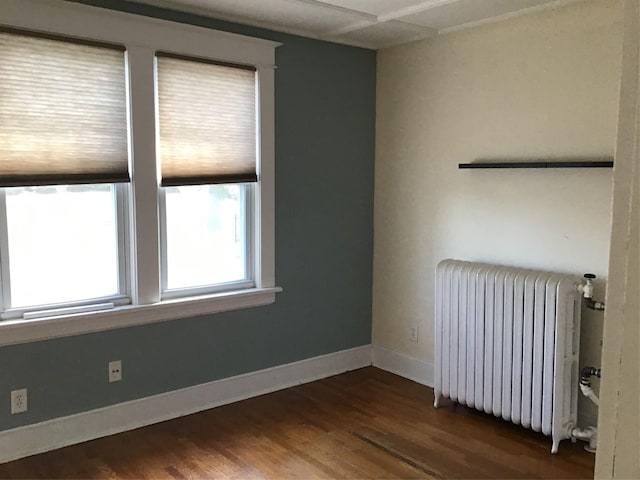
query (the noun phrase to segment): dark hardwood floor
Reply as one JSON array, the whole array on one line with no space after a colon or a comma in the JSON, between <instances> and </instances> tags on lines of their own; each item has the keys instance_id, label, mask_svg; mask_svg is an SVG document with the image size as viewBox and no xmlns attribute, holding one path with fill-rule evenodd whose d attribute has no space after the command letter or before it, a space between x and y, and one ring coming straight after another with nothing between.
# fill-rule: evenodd
<instances>
[{"instance_id":1,"label":"dark hardwood floor","mask_svg":"<svg viewBox=\"0 0 640 480\"><path fill-rule=\"evenodd\" d=\"M468 408L453 404L433 409L433 390L376 368L370 367L143 428L0 465L0 478L233 478L242 479L265 478L542 478L593 478L594 456L585 452L581 443L561 442L559 455L551 455L549 438Z\"/></svg>"}]
</instances>

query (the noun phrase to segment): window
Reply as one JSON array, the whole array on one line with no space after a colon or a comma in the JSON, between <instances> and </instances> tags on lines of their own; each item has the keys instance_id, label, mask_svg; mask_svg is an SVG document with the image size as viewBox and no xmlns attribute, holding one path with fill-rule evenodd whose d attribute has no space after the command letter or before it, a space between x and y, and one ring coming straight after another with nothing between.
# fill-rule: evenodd
<instances>
[{"instance_id":1,"label":"window","mask_svg":"<svg viewBox=\"0 0 640 480\"><path fill-rule=\"evenodd\" d=\"M250 236L252 217L251 201L253 185L257 180L256 167L256 68L162 54L156 54L158 128L161 177L160 217L161 221L162 289L163 297L234 288L253 286L252 251Z\"/></svg>"},{"instance_id":2,"label":"window","mask_svg":"<svg viewBox=\"0 0 640 480\"><path fill-rule=\"evenodd\" d=\"M126 228L117 213L125 200L119 193L122 182L128 182L127 128L124 48L73 42L54 37L35 36L13 31L0 31L0 187L0 250L2 289L2 314L5 318L20 317L26 312L50 310L60 305L126 303L126 274L122 251Z\"/></svg>"},{"instance_id":3,"label":"window","mask_svg":"<svg viewBox=\"0 0 640 480\"><path fill-rule=\"evenodd\" d=\"M3 17L0 21L0 269L2 319L15 319L11 324L0 321L2 344L79 333L272 303L275 298L273 205L274 195L273 65L276 43L77 4L39 0L3 0ZM51 322L23 322L55 315Z\"/></svg>"}]
</instances>

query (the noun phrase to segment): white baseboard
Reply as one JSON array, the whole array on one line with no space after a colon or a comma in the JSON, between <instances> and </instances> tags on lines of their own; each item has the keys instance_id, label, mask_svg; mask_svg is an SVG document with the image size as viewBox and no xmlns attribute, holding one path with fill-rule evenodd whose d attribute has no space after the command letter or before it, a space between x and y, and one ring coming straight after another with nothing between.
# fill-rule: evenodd
<instances>
[{"instance_id":1,"label":"white baseboard","mask_svg":"<svg viewBox=\"0 0 640 480\"><path fill-rule=\"evenodd\" d=\"M403 354L374 345L372 348L372 364L376 367L409 379L421 384L433 387L434 383L434 366L432 363L423 361Z\"/></svg>"},{"instance_id":2,"label":"white baseboard","mask_svg":"<svg viewBox=\"0 0 640 480\"><path fill-rule=\"evenodd\" d=\"M0 432L0 463L9 461L156 423L301 384L371 365L371 346L367 345L258 371L118 404Z\"/></svg>"}]
</instances>

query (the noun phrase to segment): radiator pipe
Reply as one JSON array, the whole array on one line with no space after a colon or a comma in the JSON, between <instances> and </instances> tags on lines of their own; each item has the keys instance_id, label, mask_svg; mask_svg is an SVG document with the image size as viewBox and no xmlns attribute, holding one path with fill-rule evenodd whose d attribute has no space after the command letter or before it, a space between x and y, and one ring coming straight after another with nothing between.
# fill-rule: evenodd
<instances>
[{"instance_id":1,"label":"radiator pipe","mask_svg":"<svg viewBox=\"0 0 640 480\"><path fill-rule=\"evenodd\" d=\"M582 368L580 374L580 387L582 394L593 401L598 406L600 401L594 392L591 385L591 377L601 378L601 369L589 366ZM573 428L571 431L571 437L574 439L579 439L587 441L589 445L585 445L585 450L592 453L596 453L597 441L597 428L590 426L584 429Z\"/></svg>"},{"instance_id":2,"label":"radiator pipe","mask_svg":"<svg viewBox=\"0 0 640 480\"><path fill-rule=\"evenodd\" d=\"M580 388L583 395L590 399L598 406L599 404L599 398L594 392L591 385L591 377L595 376L600 379L601 375L601 369L589 366L585 366L581 371L580 380Z\"/></svg>"},{"instance_id":3,"label":"radiator pipe","mask_svg":"<svg viewBox=\"0 0 640 480\"><path fill-rule=\"evenodd\" d=\"M580 384L580 388L583 395L592 400L596 406L599 406L599 399L597 395L594 392L591 386L587 386Z\"/></svg>"},{"instance_id":4,"label":"radiator pipe","mask_svg":"<svg viewBox=\"0 0 640 480\"><path fill-rule=\"evenodd\" d=\"M585 366L581 371L580 383L586 385L590 386L591 377L594 376L601 379L601 369L589 366Z\"/></svg>"},{"instance_id":5,"label":"radiator pipe","mask_svg":"<svg viewBox=\"0 0 640 480\"><path fill-rule=\"evenodd\" d=\"M580 429L576 428L572 429L571 434L572 438L584 440L588 442L588 445L585 446L585 450L592 453L596 453L597 443L597 429L591 426L584 429Z\"/></svg>"},{"instance_id":6,"label":"radiator pipe","mask_svg":"<svg viewBox=\"0 0 640 480\"><path fill-rule=\"evenodd\" d=\"M587 308L598 311L604 311L605 309L605 305L603 302L595 301L591 298L585 298L584 301Z\"/></svg>"}]
</instances>

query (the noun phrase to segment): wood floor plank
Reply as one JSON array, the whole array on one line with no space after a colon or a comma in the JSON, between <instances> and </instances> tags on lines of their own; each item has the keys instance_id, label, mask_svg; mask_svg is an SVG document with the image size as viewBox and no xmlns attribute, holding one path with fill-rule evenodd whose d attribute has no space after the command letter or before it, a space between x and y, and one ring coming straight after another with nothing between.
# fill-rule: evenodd
<instances>
[{"instance_id":1,"label":"wood floor plank","mask_svg":"<svg viewBox=\"0 0 640 480\"><path fill-rule=\"evenodd\" d=\"M355 371L173 420L0 465L0 478L170 479L175 480L211 478L232 479L264 479L401 478L406 479L479 478L593 478L594 456L584 451L581 444L561 443L559 455L550 455L550 438L452 402L434 410L432 389L372 367Z\"/></svg>"}]
</instances>

